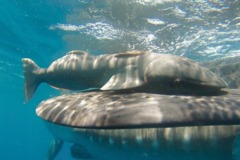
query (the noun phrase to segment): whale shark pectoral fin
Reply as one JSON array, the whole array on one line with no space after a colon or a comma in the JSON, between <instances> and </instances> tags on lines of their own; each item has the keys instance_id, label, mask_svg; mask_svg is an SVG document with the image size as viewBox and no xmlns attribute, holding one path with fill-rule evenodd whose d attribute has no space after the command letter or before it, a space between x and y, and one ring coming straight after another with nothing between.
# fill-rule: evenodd
<instances>
[{"instance_id":1,"label":"whale shark pectoral fin","mask_svg":"<svg viewBox=\"0 0 240 160\"><path fill-rule=\"evenodd\" d=\"M129 89L138 87L143 85L144 84L144 80L142 79L138 69L137 66L129 65L123 69L119 70L119 72L111 77L107 83L100 89L103 90L116 90Z\"/></svg>"},{"instance_id":2,"label":"whale shark pectoral fin","mask_svg":"<svg viewBox=\"0 0 240 160\"><path fill-rule=\"evenodd\" d=\"M58 139L53 139L49 147L47 160L54 160L56 156L57 156L60 151L62 147L64 142Z\"/></svg>"},{"instance_id":3,"label":"whale shark pectoral fin","mask_svg":"<svg viewBox=\"0 0 240 160\"><path fill-rule=\"evenodd\" d=\"M88 152L84 146L77 144L73 144L70 149L72 157L76 159L92 159L92 155Z\"/></svg>"}]
</instances>

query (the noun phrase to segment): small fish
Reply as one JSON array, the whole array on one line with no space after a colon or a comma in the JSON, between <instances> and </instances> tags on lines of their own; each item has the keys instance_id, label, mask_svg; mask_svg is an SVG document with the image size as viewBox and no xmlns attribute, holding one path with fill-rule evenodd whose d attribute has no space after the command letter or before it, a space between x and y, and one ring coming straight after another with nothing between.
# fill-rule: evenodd
<instances>
[{"instance_id":1,"label":"small fish","mask_svg":"<svg viewBox=\"0 0 240 160\"><path fill-rule=\"evenodd\" d=\"M22 59L25 79L25 101L27 102L33 95L39 85L44 81L55 88L73 90L80 90L90 88L97 88L101 90L118 90L135 89L161 91L176 88L174 87L183 88L188 88L195 91L203 89L211 90L218 90L227 86L225 82L209 70L199 65L198 63L186 58L168 54L160 54L148 52L134 51L123 53L110 54L94 56L86 52L76 50L70 52L65 56L55 61L46 69L39 68L32 59L24 58Z\"/></svg>"}]
</instances>

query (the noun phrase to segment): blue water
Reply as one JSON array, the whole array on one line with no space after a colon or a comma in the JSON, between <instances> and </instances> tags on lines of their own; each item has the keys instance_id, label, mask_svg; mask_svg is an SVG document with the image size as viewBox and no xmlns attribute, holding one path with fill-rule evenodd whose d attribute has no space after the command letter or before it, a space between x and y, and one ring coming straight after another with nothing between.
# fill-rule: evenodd
<instances>
[{"instance_id":1,"label":"blue water","mask_svg":"<svg viewBox=\"0 0 240 160\"><path fill-rule=\"evenodd\" d=\"M0 101L0 159L8 159L41 160L45 159L47 151L47 147L52 137L45 127L42 122L35 114L35 108L41 100L42 100L60 93L46 85L41 85L32 100L28 103L24 104L23 78L22 69L21 58L27 57L33 59L40 67L46 67L54 60L62 56L69 50L78 49L84 50L94 54L111 53L135 49L142 50L150 50L156 52L174 54L191 58L200 61L207 61L232 56L240 55L240 0L231 0L227 1L221 0L197 0L193 2L189 0L105 0L98 1L92 0L47 0L43 1L25 0L2 0L0 7L0 88L1 92ZM71 159L66 146L58 157L58 160Z\"/></svg>"}]
</instances>

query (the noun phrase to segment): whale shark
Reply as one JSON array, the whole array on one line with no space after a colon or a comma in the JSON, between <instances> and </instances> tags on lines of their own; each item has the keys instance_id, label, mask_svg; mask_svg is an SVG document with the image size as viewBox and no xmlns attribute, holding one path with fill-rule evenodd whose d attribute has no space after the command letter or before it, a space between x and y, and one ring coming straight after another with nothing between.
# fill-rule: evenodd
<instances>
[{"instance_id":1,"label":"whale shark","mask_svg":"<svg viewBox=\"0 0 240 160\"><path fill-rule=\"evenodd\" d=\"M83 51L76 50L69 52L64 56L56 60L47 69L39 68L35 62L27 58L22 58L25 81L25 101L27 102L33 95L40 84L44 82L55 88L71 90L79 90L91 88L96 88L102 90L124 90L130 89L148 91L148 90L161 91L163 92L171 90L183 92L193 91L196 92L206 90L210 92L211 90L215 91L227 87L226 82L210 71L208 69L201 66L196 62L186 58L170 54L162 54L149 52L135 51L129 51L124 53L106 54L95 56Z\"/></svg>"},{"instance_id":2,"label":"whale shark","mask_svg":"<svg viewBox=\"0 0 240 160\"><path fill-rule=\"evenodd\" d=\"M43 119L49 131L51 132L55 139L50 147L49 151L48 160L56 158L62 147L65 142L72 143L70 150L73 157L77 159L96 160L136 160L158 160L162 159L167 160L173 160L177 159L186 160L211 160L215 159L222 160L239 160L240 150L240 139L238 134L240 130L240 90L228 89L224 89L225 92L220 95L212 96L162 95L164 94L131 92L118 94L112 91L93 91L76 93L54 97L41 102L36 109L37 115Z\"/></svg>"},{"instance_id":3,"label":"whale shark","mask_svg":"<svg viewBox=\"0 0 240 160\"><path fill-rule=\"evenodd\" d=\"M49 149L55 152L49 152L47 160L52 160L57 159L58 155L65 143L70 143L73 145L69 149L71 154L74 159L95 160L148 160L177 160L175 159L185 160L239 160L239 150L240 146L239 142L239 138L240 125L206 126L197 126L162 128L149 128L127 129L84 129L67 127L46 122L47 127L54 137L54 141L52 143L57 141L59 145L54 147L53 149L51 144ZM51 153L55 153L53 157Z\"/></svg>"}]
</instances>

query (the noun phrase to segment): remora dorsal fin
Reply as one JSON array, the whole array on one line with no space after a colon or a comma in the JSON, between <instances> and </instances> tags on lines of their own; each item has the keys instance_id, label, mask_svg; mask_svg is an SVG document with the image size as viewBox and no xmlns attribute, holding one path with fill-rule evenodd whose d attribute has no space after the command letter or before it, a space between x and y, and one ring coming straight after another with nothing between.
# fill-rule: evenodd
<instances>
[{"instance_id":1,"label":"remora dorsal fin","mask_svg":"<svg viewBox=\"0 0 240 160\"><path fill-rule=\"evenodd\" d=\"M140 86L144 84L144 80L142 79L141 78L139 72L137 68L137 66L131 65L130 65L121 70L120 69L118 73L113 75L109 80L101 89L102 90L117 90L126 89L135 88Z\"/></svg>"},{"instance_id":2,"label":"remora dorsal fin","mask_svg":"<svg viewBox=\"0 0 240 160\"><path fill-rule=\"evenodd\" d=\"M142 51L132 50L134 51L128 51L124 53L120 53L115 55L115 57L120 58L125 58L139 56L145 54L149 53L148 52Z\"/></svg>"},{"instance_id":3,"label":"remora dorsal fin","mask_svg":"<svg viewBox=\"0 0 240 160\"><path fill-rule=\"evenodd\" d=\"M81 55L89 55L89 53L84 51L78 50L74 50L70 51L66 54L68 55L72 54Z\"/></svg>"}]
</instances>

